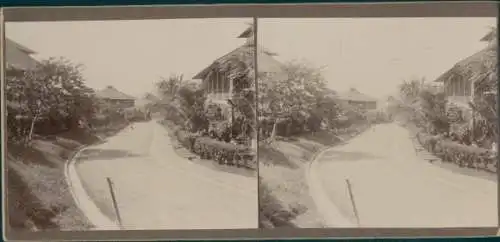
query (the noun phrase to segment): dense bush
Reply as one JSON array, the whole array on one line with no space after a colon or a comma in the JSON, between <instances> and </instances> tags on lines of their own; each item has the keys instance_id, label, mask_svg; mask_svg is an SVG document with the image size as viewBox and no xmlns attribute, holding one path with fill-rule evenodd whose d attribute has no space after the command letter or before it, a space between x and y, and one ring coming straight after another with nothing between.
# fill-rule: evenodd
<instances>
[{"instance_id":1,"label":"dense bush","mask_svg":"<svg viewBox=\"0 0 500 242\"><path fill-rule=\"evenodd\" d=\"M191 133L182 129L178 125L172 129L175 136L181 145L187 149L200 156L200 158L214 160L220 164L229 165L235 165L239 167L246 167L252 169L256 169L256 162L252 153L250 147L226 142L203 136L197 133Z\"/></svg>"},{"instance_id":2,"label":"dense bush","mask_svg":"<svg viewBox=\"0 0 500 242\"><path fill-rule=\"evenodd\" d=\"M229 121L225 120L226 121L213 122L211 126L209 128L209 136L212 138L219 140L219 141L230 142L232 138L232 127Z\"/></svg>"},{"instance_id":3,"label":"dense bush","mask_svg":"<svg viewBox=\"0 0 500 242\"><path fill-rule=\"evenodd\" d=\"M205 111L206 92L197 84L183 80L182 76L173 75L167 79L163 78L156 83L156 86L161 97L155 105L156 105L158 109L163 109L165 119L168 119L181 126L186 130L193 132L204 131L208 130L209 123Z\"/></svg>"},{"instance_id":4,"label":"dense bush","mask_svg":"<svg viewBox=\"0 0 500 242\"><path fill-rule=\"evenodd\" d=\"M185 131L179 128L175 128L174 132L175 136L181 145L183 146L189 150L193 151L194 144L197 137L199 137L199 135Z\"/></svg>"},{"instance_id":5,"label":"dense bush","mask_svg":"<svg viewBox=\"0 0 500 242\"><path fill-rule=\"evenodd\" d=\"M194 153L198 154L203 159L210 159L216 161L220 164L235 165L239 167L242 166L252 169L256 169L256 164L254 155L251 151L249 147L235 144L218 141L207 137L199 137L195 139L193 149Z\"/></svg>"},{"instance_id":6,"label":"dense bush","mask_svg":"<svg viewBox=\"0 0 500 242\"><path fill-rule=\"evenodd\" d=\"M445 133L449 131L450 127L450 121L446 112L447 102L446 95L442 92L434 92L428 89L423 89L420 93L420 111L426 122L429 126L427 131L434 133Z\"/></svg>"},{"instance_id":7,"label":"dense bush","mask_svg":"<svg viewBox=\"0 0 500 242\"><path fill-rule=\"evenodd\" d=\"M148 111L145 109L134 108L124 109L124 114L129 122L141 122L150 120L151 117L148 115Z\"/></svg>"},{"instance_id":8,"label":"dense bush","mask_svg":"<svg viewBox=\"0 0 500 242\"><path fill-rule=\"evenodd\" d=\"M260 181L263 178L259 178L259 213L261 218L259 222L261 228L270 229L278 227L296 227L291 221L299 215L288 208L282 205L280 201L276 197L267 186L265 182Z\"/></svg>"},{"instance_id":9,"label":"dense bush","mask_svg":"<svg viewBox=\"0 0 500 242\"><path fill-rule=\"evenodd\" d=\"M447 99L445 94L443 91L425 83L425 80L412 80L403 82L399 87L399 93L402 100L398 101L392 98L392 103L397 104L398 108L394 109L390 108L400 114L406 114L411 121L412 122L419 127L425 128L428 133L447 133L450 128L450 120L446 111L447 109Z\"/></svg>"},{"instance_id":10,"label":"dense bush","mask_svg":"<svg viewBox=\"0 0 500 242\"><path fill-rule=\"evenodd\" d=\"M427 150L443 160L443 161L455 163L461 167L466 167L484 169L494 172L496 172L497 162L497 158L490 150L482 148L460 144L449 140L447 140L440 136L434 136L423 133L418 133L417 137L419 141Z\"/></svg>"}]
</instances>

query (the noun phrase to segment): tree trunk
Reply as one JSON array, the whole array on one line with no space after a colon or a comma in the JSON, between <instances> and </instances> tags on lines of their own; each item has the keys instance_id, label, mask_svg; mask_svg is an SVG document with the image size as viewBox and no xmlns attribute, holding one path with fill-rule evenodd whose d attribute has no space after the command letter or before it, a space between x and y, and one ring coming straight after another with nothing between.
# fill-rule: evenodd
<instances>
[{"instance_id":1,"label":"tree trunk","mask_svg":"<svg viewBox=\"0 0 500 242\"><path fill-rule=\"evenodd\" d=\"M34 116L31 123L30 127L30 131L28 137L27 143L31 141L32 139L34 127L36 121L38 117L38 114Z\"/></svg>"},{"instance_id":2,"label":"tree trunk","mask_svg":"<svg viewBox=\"0 0 500 242\"><path fill-rule=\"evenodd\" d=\"M277 129L278 119L276 119L273 125L272 131L269 140L270 138L270 142L274 142L276 135Z\"/></svg>"}]
</instances>

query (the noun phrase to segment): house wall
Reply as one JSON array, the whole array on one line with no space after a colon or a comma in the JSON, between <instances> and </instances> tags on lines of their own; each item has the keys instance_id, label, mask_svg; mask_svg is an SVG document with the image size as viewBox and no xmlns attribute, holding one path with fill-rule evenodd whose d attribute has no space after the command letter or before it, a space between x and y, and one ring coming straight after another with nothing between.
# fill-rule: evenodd
<instances>
[{"instance_id":1,"label":"house wall","mask_svg":"<svg viewBox=\"0 0 500 242\"><path fill-rule=\"evenodd\" d=\"M123 99L125 100L113 99L105 99L105 101L112 105L116 106L120 108L130 108L135 106L135 100L131 100Z\"/></svg>"},{"instance_id":2,"label":"house wall","mask_svg":"<svg viewBox=\"0 0 500 242\"><path fill-rule=\"evenodd\" d=\"M462 107L467 108L469 107L468 103L472 100L472 91L474 88L472 81L461 78L453 80L453 79L444 81L444 90L447 97L448 101L456 105Z\"/></svg>"},{"instance_id":3,"label":"house wall","mask_svg":"<svg viewBox=\"0 0 500 242\"><path fill-rule=\"evenodd\" d=\"M473 89L471 81L460 78L461 79L455 80L449 80L445 81L444 86L444 90L446 95L449 96L471 96L472 94L472 89Z\"/></svg>"},{"instance_id":4,"label":"house wall","mask_svg":"<svg viewBox=\"0 0 500 242\"><path fill-rule=\"evenodd\" d=\"M227 73L215 71L208 75L206 80L204 80L204 87L206 91L207 95L207 99L216 102L227 102L227 100L231 98L231 95L233 87L232 83L229 79Z\"/></svg>"}]
</instances>

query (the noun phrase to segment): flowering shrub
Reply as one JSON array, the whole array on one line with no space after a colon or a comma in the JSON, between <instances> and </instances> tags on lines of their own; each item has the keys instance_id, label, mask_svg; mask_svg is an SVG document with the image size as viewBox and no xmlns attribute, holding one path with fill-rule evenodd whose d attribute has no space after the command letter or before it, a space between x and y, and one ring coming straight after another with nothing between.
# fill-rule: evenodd
<instances>
[{"instance_id":1,"label":"flowering shrub","mask_svg":"<svg viewBox=\"0 0 500 242\"><path fill-rule=\"evenodd\" d=\"M487 170L492 172L496 172L497 162L497 157L490 150L482 148L460 144L459 143L447 140L439 136L433 136L423 133L418 133L418 141L429 151L444 161L454 163L462 167L467 167Z\"/></svg>"},{"instance_id":2,"label":"flowering shrub","mask_svg":"<svg viewBox=\"0 0 500 242\"><path fill-rule=\"evenodd\" d=\"M256 166L255 155L251 152L251 148L247 146L229 143L203 136L197 133L191 133L184 130L177 126L173 128L174 135L181 145L187 149L200 156L200 158L213 160L222 165L234 165L238 167L244 167L255 170Z\"/></svg>"}]
</instances>

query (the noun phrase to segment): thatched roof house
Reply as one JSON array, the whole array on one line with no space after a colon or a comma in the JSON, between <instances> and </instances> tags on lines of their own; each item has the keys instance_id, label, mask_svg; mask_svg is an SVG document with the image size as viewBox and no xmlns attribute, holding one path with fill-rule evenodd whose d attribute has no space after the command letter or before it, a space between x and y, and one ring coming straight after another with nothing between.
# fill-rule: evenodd
<instances>
[{"instance_id":1,"label":"thatched roof house","mask_svg":"<svg viewBox=\"0 0 500 242\"><path fill-rule=\"evenodd\" d=\"M360 102L375 102L378 100L376 99L371 97L358 91L358 90L354 88L350 88L349 91L337 94L337 99L342 100Z\"/></svg>"},{"instance_id":2,"label":"thatched roof house","mask_svg":"<svg viewBox=\"0 0 500 242\"><path fill-rule=\"evenodd\" d=\"M23 72L31 69L35 68L38 63L31 55L36 54L36 52L8 38L5 38L5 53L6 67L7 71L6 73L7 77L10 75L16 75L18 74L23 75ZM16 101L6 100L6 104L10 111L14 110L18 110L22 108L22 104Z\"/></svg>"},{"instance_id":3,"label":"thatched roof house","mask_svg":"<svg viewBox=\"0 0 500 242\"><path fill-rule=\"evenodd\" d=\"M341 93L338 93L336 96L337 99L351 105L354 105L364 109L376 109L378 100L360 92L356 89L352 87L349 91Z\"/></svg>"},{"instance_id":4,"label":"thatched roof house","mask_svg":"<svg viewBox=\"0 0 500 242\"><path fill-rule=\"evenodd\" d=\"M468 106L467 103L471 100L474 95L482 95L487 90L496 92L497 79L498 43L493 39L496 39L496 28L481 39L481 41L485 41L489 43L484 49L462 60L457 63L450 69L435 80L437 82L443 82L444 90L450 101L455 102L464 106Z\"/></svg>"},{"instance_id":5,"label":"thatched roof house","mask_svg":"<svg viewBox=\"0 0 500 242\"><path fill-rule=\"evenodd\" d=\"M238 61L241 63L245 64L247 68L251 70L249 74L253 72L254 67L255 67L253 58L254 52L254 46L248 43L241 46L221 57L217 59L210 65L201 71L192 78L195 79L199 79L203 80L209 73L215 69L222 70L227 70L231 69L231 63ZM259 73L279 73L283 71L281 63L274 58L275 54L266 50L262 48L259 48L258 57L257 57Z\"/></svg>"},{"instance_id":6,"label":"thatched roof house","mask_svg":"<svg viewBox=\"0 0 500 242\"><path fill-rule=\"evenodd\" d=\"M96 92L96 96L99 98L103 99L118 100L135 100L135 97L131 96L120 91L115 88L116 87L111 86L107 86L107 87L103 89Z\"/></svg>"},{"instance_id":7,"label":"thatched roof house","mask_svg":"<svg viewBox=\"0 0 500 242\"><path fill-rule=\"evenodd\" d=\"M6 37L5 41L5 45L6 51L5 50L6 65L7 69L29 70L35 68L38 63L31 55L36 54L36 52Z\"/></svg>"},{"instance_id":8,"label":"thatched roof house","mask_svg":"<svg viewBox=\"0 0 500 242\"><path fill-rule=\"evenodd\" d=\"M242 84L235 82L242 80L242 76L248 82L245 86L249 87L254 81L255 75L254 52L255 50L253 26L251 25L237 37L240 38L245 38L246 42L241 46L217 59L193 77L193 79L198 79L203 80L203 87L209 94L209 99L225 100L229 99L236 86ZM273 58L275 54L268 51L261 47L257 47L259 52L257 57L259 74L274 75L283 72L282 65L278 61Z\"/></svg>"},{"instance_id":9,"label":"thatched roof house","mask_svg":"<svg viewBox=\"0 0 500 242\"><path fill-rule=\"evenodd\" d=\"M486 42L492 42L496 40L497 38L497 28L492 28L490 32L489 32L484 36L480 39L481 41Z\"/></svg>"},{"instance_id":10,"label":"thatched roof house","mask_svg":"<svg viewBox=\"0 0 500 242\"><path fill-rule=\"evenodd\" d=\"M136 98L127 94L124 93L116 89L115 87L111 86L107 86L107 87L103 89L98 91L95 93L96 97L110 104L119 106L120 107L125 108L134 107Z\"/></svg>"},{"instance_id":11,"label":"thatched roof house","mask_svg":"<svg viewBox=\"0 0 500 242\"><path fill-rule=\"evenodd\" d=\"M130 95L124 93L112 86L107 86L107 87L103 89L96 92L96 95L98 98L116 100L135 100L136 98Z\"/></svg>"}]
</instances>

